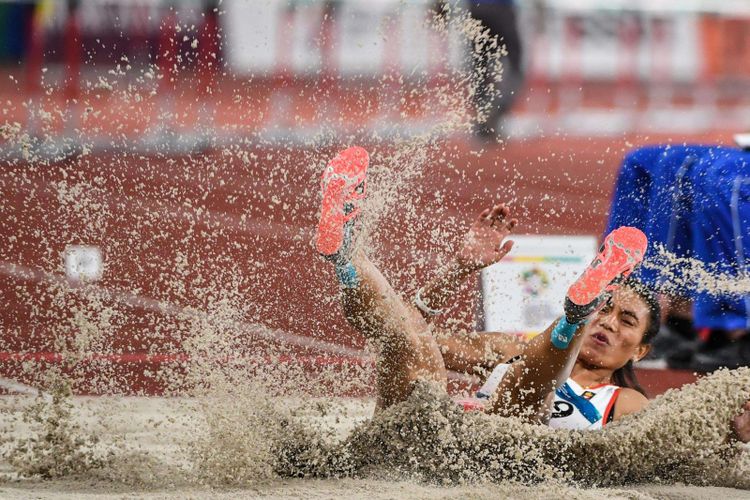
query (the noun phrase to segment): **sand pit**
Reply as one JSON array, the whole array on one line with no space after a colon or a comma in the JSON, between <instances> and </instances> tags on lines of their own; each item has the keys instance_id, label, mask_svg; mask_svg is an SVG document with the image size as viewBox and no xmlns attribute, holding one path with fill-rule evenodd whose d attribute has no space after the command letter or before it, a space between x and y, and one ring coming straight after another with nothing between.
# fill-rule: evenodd
<instances>
[{"instance_id":1,"label":"sand pit","mask_svg":"<svg viewBox=\"0 0 750 500\"><path fill-rule=\"evenodd\" d=\"M45 480L17 478L7 461L2 461L0 494L5 498L106 498L125 494L128 498L183 498L187 497L222 498L258 497L291 498L303 497L320 498L360 495L376 498L423 498L427 496L439 498L557 498L562 494L575 498L701 498L720 494L725 498L746 498L747 491L729 488L669 484L645 484L608 488L582 488L556 481L528 486L510 483L481 482L458 485L399 479L385 469L368 471L364 477L325 479L289 479L259 476L241 485L195 484L188 457L195 442L195 419L203 404L199 400L180 398L101 397L91 398L74 397L71 401L72 411L70 423L80 436L96 436L95 450L114 450L109 464L71 477ZM278 408L293 411L296 422L326 430L330 439L339 440L351 434L355 427L369 420L374 404L367 398L328 398L315 401L280 399L274 401ZM34 400L28 397L6 396L3 400L2 435L18 438L33 434L34 426L22 422L24 412ZM225 428L228 435L242 436L248 432L247 428ZM675 427L672 437L684 446L689 446L679 434L685 430ZM675 424L664 421L665 426Z\"/></svg>"},{"instance_id":2,"label":"sand pit","mask_svg":"<svg viewBox=\"0 0 750 500\"><path fill-rule=\"evenodd\" d=\"M119 462L117 471L90 471L79 477L41 481L32 479L12 479L14 474L7 461L2 462L3 482L0 486L0 495L4 498L94 498L115 498L171 499L191 497L216 498L262 497L295 498L302 496L313 498L347 497L364 495L373 498L559 498L561 494L571 498L620 498L637 499L660 498L706 498L718 495L728 499L747 498L747 491L729 488L679 485L645 484L616 488L593 488L583 489L557 483L530 486L488 483L457 485L440 485L404 480L379 478L376 471L372 478L300 479L266 478L243 486L223 487L185 483L179 473L169 474L169 468L186 468L184 451L191 439L189 422L200 405L197 401L184 399L127 397L121 398L87 398L77 397L72 400L76 424L99 439L98 448L114 447L120 454L137 453L133 459ZM297 409L300 419L330 428L339 439L350 433L354 427L370 418L374 403L368 399L339 398L333 401L329 399L303 404L299 401L279 400L280 406ZM1 431L5 435L12 430L15 436L28 435L29 425L9 425L18 421L31 400L27 397L5 396L2 401L3 426ZM323 416L312 408L321 404L328 406L328 414ZM113 472L119 480L112 481Z\"/></svg>"},{"instance_id":3,"label":"sand pit","mask_svg":"<svg viewBox=\"0 0 750 500\"><path fill-rule=\"evenodd\" d=\"M491 499L559 499L563 494L567 498L584 500L604 498L630 500L700 500L719 497L729 500L743 500L747 498L746 492L729 488L680 486L641 486L630 489L599 489L583 490L556 486L550 488L536 487L465 486L457 487L432 487L408 482L342 479L338 480L294 480L280 481L242 490L223 492L201 488L193 488L174 491L163 491L153 490L140 492L129 489L88 483L84 485L68 481L55 481L44 484L29 484L10 487L0 487L0 494L9 499L35 498L42 499L75 499L83 497L92 499L119 498L150 499L212 498L219 499L252 498L277 498L281 499L312 498L339 498L364 497L376 499L402 498L407 499L458 499L462 498Z\"/></svg>"}]
</instances>

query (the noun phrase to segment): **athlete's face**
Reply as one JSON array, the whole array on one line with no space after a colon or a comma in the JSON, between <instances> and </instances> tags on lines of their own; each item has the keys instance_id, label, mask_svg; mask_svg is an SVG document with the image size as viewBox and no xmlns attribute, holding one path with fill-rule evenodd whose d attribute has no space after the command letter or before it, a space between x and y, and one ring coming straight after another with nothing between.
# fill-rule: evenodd
<instances>
[{"instance_id":1,"label":"athlete's face","mask_svg":"<svg viewBox=\"0 0 750 500\"><path fill-rule=\"evenodd\" d=\"M578 359L593 367L610 369L615 370L622 367L630 360L637 361L647 354L650 347L641 343L644 335L649 325L649 307L637 294L627 287L623 287L616 290L613 295L612 300L593 316L585 328L585 335L582 348Z\"/></svg>"}]
</instances>

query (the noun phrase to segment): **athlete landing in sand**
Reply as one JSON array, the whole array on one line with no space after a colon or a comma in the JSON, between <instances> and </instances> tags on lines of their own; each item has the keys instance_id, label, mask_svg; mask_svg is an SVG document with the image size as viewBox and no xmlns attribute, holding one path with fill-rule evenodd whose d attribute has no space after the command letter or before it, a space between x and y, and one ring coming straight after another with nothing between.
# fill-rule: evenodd
<instances>
[{"instance_id":1,"label":"athlete landing in sand","mask_svg":"<svg viewBox=\"0 0 750 500\"><path fill-rule=\"evenodd\" d=\"M341 301L348 321L376 346L377 408L381 409L408 399L415 381L422 379L447 386L447 369L470 371L479 366L494 370L474 401L466 404L493 413L522 416L528 420L568 428L600 428L609 421L640 410L648 404L632 372L632 364L647 354L650 342L659 327L659 305L648 289L628 277L645 255L647 240L637 228L621 227L609 234L593 262L567 291L564 316L526 344L510 336L479 332L466 337L441 335L429 323L465 279L473 273L502 259L512 249L512 242L504 240L518 224L504 204L484 210L470 228L452 266L418 292L413 305L402 300L361 249L352 249L352 230L365 195L369 158L366 150L354 146L339 153L328 165L322 179L323 201L315 243L320 254L334 265L341 290ZM741 441L750 441L750 401L742 414L733 420L734 433Z\"/></svg>"}]
</instances>

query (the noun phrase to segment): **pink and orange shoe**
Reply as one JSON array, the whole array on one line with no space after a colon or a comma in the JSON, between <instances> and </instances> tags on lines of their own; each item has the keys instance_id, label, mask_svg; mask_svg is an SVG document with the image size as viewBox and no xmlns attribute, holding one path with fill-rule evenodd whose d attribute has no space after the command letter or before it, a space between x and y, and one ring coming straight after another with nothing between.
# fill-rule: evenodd
<instances>
[{"instance_id":1,"label":"pink and orange shoe","mask_svg":"<svg viewBox=\"0 0 750 500\"><path fill-rule=\"evenodd\" d=\"M366 173L369 162L369 156L366 150L360 147L354 146L339 152L328 164L322 176L321 184L323 199L322 197L321 213L315 238L316 247L319 253L328 259L334 259L343 248L345 252L349 243L349 230L360 211L359 205L365 195L366 181Z\"/></svg>"},{"instance_id":2,"label":"pink and orange shoe","mask_svg":"<svg viewBox=\"0 0 750 500\"><path fill-rule=\"evenodd\" d=\"M577 323L589 316L599 308L616 288L622 283L643 260L648 244L647 238L643 232L636 228L630 227L620 227L611 232L605 239L597 255L589 266L577 280L569 287L565 302L565 308L566 318L572 323Z\"/></svg>"}]
</instances>

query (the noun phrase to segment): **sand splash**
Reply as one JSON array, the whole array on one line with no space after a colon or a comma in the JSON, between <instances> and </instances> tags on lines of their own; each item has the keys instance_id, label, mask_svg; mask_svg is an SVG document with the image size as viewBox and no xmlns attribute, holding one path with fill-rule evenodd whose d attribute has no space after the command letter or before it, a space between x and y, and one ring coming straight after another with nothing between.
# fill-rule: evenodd
<instances>
[{"instance_id":1,"label":"sand splash","mask_svg":"<svg viewBox=\"0 0 750 500\"><path fill-rule=\"evenodd\" d=\"M708 485L750 489L748 449L729 440L729 421L750 396L750 368L724 370L655 399L646 410L596 432L561 431L522 422L517 419L464 412L441 390L427 384L417 384L411 399L368 419L356 424L341 403L331 399L305 403L284 398L271 398L263 387L215 386L212 395L186 403L173 415L192 415L184 421L180 465L153 453L129 453L108 443L97 443L73 418L70 402L57 398L41 412L39 402L28 409L42 425L37 436L25 442L38 444L21 449L17 444L8 456L21 475L53 477L86 477L143 487L165 486L252 487L289 478L352 478L366 480L414 481L450 486L500 482L505 487L537 484L584 487L629 487L641 483ZM349 420L343 432L337 421ZM43 436L47 445L39 445Z\"/></svg>"},{"instance_id":2,"label":"sand splash","mask_svg":"<svg viewBox=\"0 0 750 500\"><path fill-rule=\"evenodd\" d=\"M23 160L9 164L3 182L13 185L26 209L3 221L17 229L4 250L4 260L20 254L25 236L39 245L42 272L13 271L36 281L32 291L19 287L17 299L26 306L32 324L48 325L53 338L35 339L35 331L4 343L3 350L32 354L42 348L61 355L58 371L33 357L22 362L21 375L46 394L26 402L19 421L4 418L3 454L11 468L2 478L65 478L145 489L193 487L254 487L298 477L406 480L445 485L502 482L511 496L525 485L543 482L555 495L572 485L625 485L646 481L681 482L748 488L748 457L725 444L729 419L750 395L749 370L722 372L681 391L659 398L647 411L599 433L560 432L504 418L462 413L441 390L419 384L410 400L370 419L371 401L365 411L352 411L347 395L373 387L372 367L366 363L347 363L309 370L298 361L315 350L304 344L278 341L278 331L295 340L281 325L307 319L304 307L275 298L267 283L308 287L313 307L332 304L330 322L335 324L337 298L300 270L283 265L289 255L313 255L309 243L320 172L335 144L373 140L371 186L358 237L376 261L391 263L391 229L397 228L404 249L427 239L434 253L413 258L409 265L384 265L388 277L410 289L419 285L418 267L433 267L450 258L452 244L466 221L461 207L443 204L440 190L456 190L455 181L421 182L435 164L449 168L462 182L483 172L468 173L441 141L449 134L466 132L487 112L469 104L483 76L461 71L444 83L410 94L448 111L423 132L398 134L381 142L362 129L335 140L335 119L326 125L331 129L303 145L236 139L218 149L217 155L171 157L158 152L150 156L131 153L121 137L112 137L115 153L94 157L86 144L78 157L61 161L43 156L38 149L54 137L37 137L13 122L0 125L0 137L21 148ZM70 397L71 388L83 384L100 394L119 395L121 376L107 357L137 352L173 359L147 375L174 398L136 429L158 435L158 447L127 439L136 431L116 420L128 401L110 402L91 411ZM101 242L118 274L117 283L107 287L61 280L58 247L71 242ZM432 22L436 33L454 30L480 50L501 48L477 24L458 12ZM135 103L145 97L110 76L107 90ZM431 231L415 198L432 199L429 218L441 220ZM32 200L54 198L58 220ZM708 272L699 276L710 287L733 287ZM329 322L319 320L306 326L312 340ZM87 116L98 114L96 98L81 106ZM307 264L327 278L331 270L310 258ZM364 96L343 113L371 107ZM116 333L137 330L126 346ZM212 198L224 201L223 212L213 209ZM134 307L147 312L131 323ZM117 264L117 259L135 262L133 269ZM514 199L512 185L504 195ZM154 292L144 299L142 289Z\"/></svg>"},{"instance_id":3,"label":"sand splash","mask_svg":"<svg viewBox=\"0 0 750 500\"><path fill-rule=\"evenodd\" d=\"M673 391L652 401L647 410L609 426L600 432L562 431L524 423L516 419L475 413L467 414L439 390L426 384L418 384L409 401L386 410L356 430L342 444L322 446L300 431L297 447L286 448L297 453L283 455L276 469L283 475L310 476L368 475L369 471L387 472L396 477L450 484L470 482L507 482L528 484L553 481L566 482L582 486L621 486L647 482L706 484L748 488L750 473L742 446L728 441L730 420L750 396L750 367L733 371L720 371L678 391Z\"/></svg>"},{"instance_id":4,"label":"sand splash","mask_svg":"<svg viewBox=\"0 0 750 500\"><path fill-rule=\"evenodd\" d=\"M666 293L677 295L687 296L697 291L716 296L721 295L750 295L750 277L740 274L731 274L721 270L718 265L707 265L699 259L679 256L662 246L658 246L654 255L650 261L644 261L645 267L657 270L661 276L661 289Z\"/></svg>"}]
</instances>

